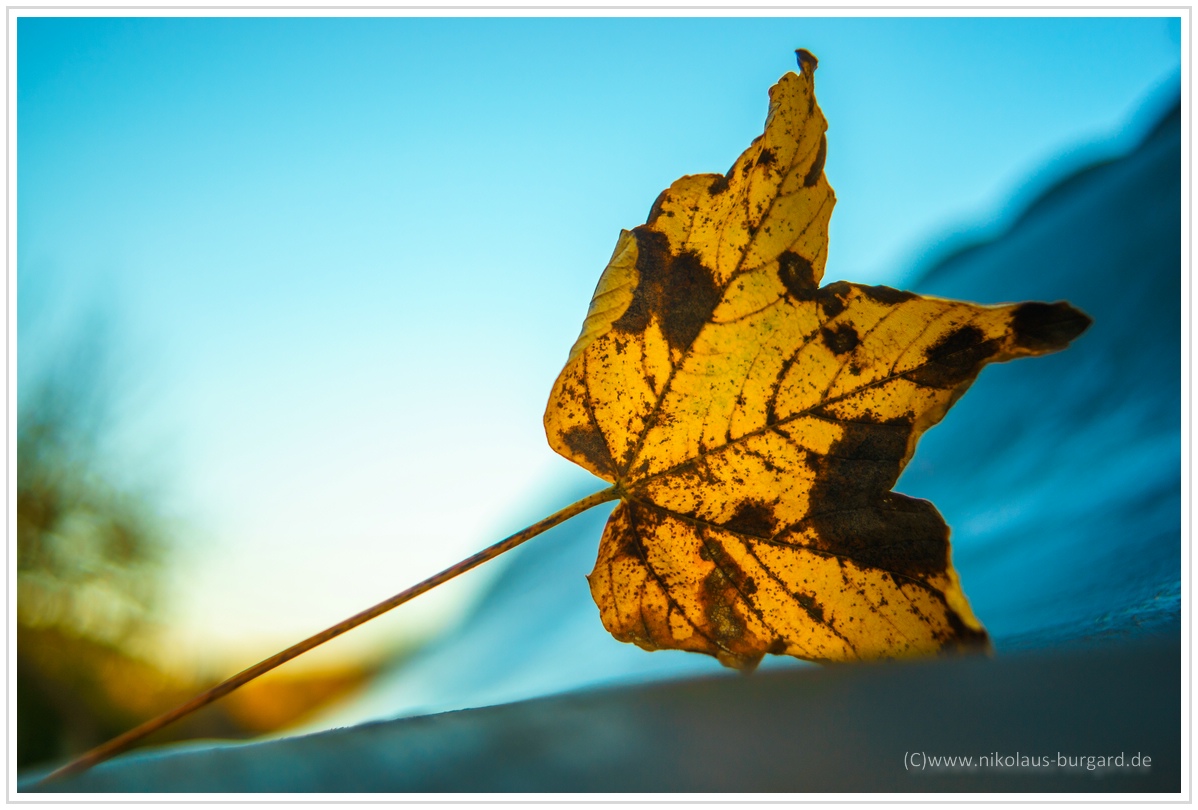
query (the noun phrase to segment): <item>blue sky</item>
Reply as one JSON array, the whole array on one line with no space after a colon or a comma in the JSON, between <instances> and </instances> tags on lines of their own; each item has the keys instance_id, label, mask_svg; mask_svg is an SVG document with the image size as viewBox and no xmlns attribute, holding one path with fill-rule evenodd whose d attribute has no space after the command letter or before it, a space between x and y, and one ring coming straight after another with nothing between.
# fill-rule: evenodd
<instances>
[{"instance_id":1,"label":"blue sky","mask_svg":"<svg viewBox=\"0 0 1198 810\"><path fill-rule=\"evenodd\" d=\"M870 19L126 19L25 17L18 23L18 380L22 391L71 343L103 331L121 407L110 459L115 474L151 487L173 516L178 554L168 615L171 655L181 661L245 663L375 602L558 507L588 479L547 448L541 426L543 407L620 229L642 223L656 194L682 174L725 170L762 128L769 86L793 66L796 46L818 55L817 93L829 122L827 175L837 195L826 278L901 285L956 233L994 231L1043 185L1080 163L1130 146L1177 90L1181 28L1176 18ZM427 632L461 609L489 574L480 572L339 643L338 653L361 652L411 630Z\"/></svg>"}]
</instances>

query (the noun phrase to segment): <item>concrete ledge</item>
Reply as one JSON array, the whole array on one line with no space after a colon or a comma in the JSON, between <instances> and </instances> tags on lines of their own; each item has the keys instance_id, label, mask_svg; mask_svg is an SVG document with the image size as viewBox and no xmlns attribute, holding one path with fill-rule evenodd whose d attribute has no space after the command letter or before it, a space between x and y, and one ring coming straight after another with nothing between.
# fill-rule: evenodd
<instances>
[{"instance_id":1,"label":"concrete ledge","mask_svg":"<svg viewBox=\"0 0 1198 810\"><path fill-rule=\"evenodd\" d=\"M581 692L493 707L370 724L289 739L186 751L163 749L125 756L51 788L61 792L843 792L1180 792L1180 647L1174 638L1095 649L1077 649L996 657L845 666L808 671L774 672ZM977 767L972 769L931 767L933 756L986 756L1036 757L1151 756L1150 768L1124 769Z\"/></svg>"}]
</instances>

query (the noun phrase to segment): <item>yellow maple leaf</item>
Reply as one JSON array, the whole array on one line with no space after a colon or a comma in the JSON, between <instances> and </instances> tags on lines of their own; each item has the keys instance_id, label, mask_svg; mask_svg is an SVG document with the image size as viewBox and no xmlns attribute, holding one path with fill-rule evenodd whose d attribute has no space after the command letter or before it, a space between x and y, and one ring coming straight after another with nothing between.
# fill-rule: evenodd
<instances>
[{"instance_id":1,"label":"yellow maple leaf","mask_svg":"<svg viewBox=\"0 0 1198 810\"><path fill-rule=\"evenodd\" d=\"M730 667L753 668L766 652L824 661L903 656L989 644L951 565L947 526L932 504L890 491L924 431L940 420L986 364L1061 350L1090 324L1090 319L1064 302L985 306L842 282L819 287L827 255L827 229L835 198L824 174L827 124L814 96L815 57L799 50L800 73L788 73L772 88L765 129L726 173L681 177L655 201L646 224L623 232L595 291L582 331L553 389L544 420L554 450L615 485L620 499L605 528L590 586L605 626L616 638L650 649L681 649L711 654Z\"/></svg>"}]
</instances>

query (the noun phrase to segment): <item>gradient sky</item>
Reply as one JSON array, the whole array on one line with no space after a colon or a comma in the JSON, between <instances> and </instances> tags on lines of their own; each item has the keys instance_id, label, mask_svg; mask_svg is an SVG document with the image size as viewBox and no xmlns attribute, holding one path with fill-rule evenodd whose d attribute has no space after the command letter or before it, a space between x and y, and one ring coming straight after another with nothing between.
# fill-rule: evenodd
<instances>
[{"instance_id":1,"label":"gradient sky","mask_svg":"<svg viewBox=\"0 0 1198 810\"><path fill-rule=\"evenodd\" d=\"M25 19L18 23L18 382L23 391L73 343L103 335L121 410L109 457L114 475L151 488L172 517L178 553L169 604L170 654L182 661L239 665L355 612L557 508L589 478L549 451L540 423L544 405L620 229L642 223L657 194L682 174L724 170L762 129L769 86L793 66L796 46L818 55L817 93L829 122L827 176L838 195L826 278L900 285L956 233L994 232L1035 192L1074 166L1130 146L1177 91L1181 49L1178 19L792 19ZM347 638L338 651L355 652L446 620L494 573L479 572Z\"/></svg>"}]
</instances>

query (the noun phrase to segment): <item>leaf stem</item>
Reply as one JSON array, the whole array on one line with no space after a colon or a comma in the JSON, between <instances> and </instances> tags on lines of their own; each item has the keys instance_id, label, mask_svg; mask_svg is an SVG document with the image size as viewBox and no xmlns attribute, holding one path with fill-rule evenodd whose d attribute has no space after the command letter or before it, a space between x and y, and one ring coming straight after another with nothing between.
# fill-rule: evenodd
<instances>
[{"instance_id":1,"label":"leaf stem","mask_svg":"<svg viewBox=\"0 0 1198 810\"><path fill-rule=\"evenodd\" d=\"M122 752L139 740L214 701L286 662L508 551L530 539L595 506L619 498L621 493L615 485L581 499L538 522L467 558L407 589L292 646L227 679L172 710L166 712L94 748L39 780L37 785L84 771Z\"/></svg>"}]
</instances>

